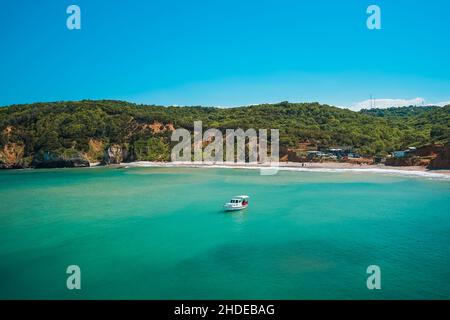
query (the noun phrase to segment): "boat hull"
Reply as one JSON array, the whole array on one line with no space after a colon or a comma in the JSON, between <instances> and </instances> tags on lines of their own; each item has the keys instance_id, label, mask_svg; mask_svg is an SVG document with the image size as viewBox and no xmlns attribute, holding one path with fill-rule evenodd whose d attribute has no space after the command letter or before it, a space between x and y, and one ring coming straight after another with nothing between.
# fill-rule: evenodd
<instances>
[{"instance_id":1,"label":"boat hull","mask_svg":"<svg viewBox=\"0 0 450 320\"><path fill-rule=\"evenodd\" d=\"M238 211L246 209L249 206L234 207L230 207L224 206L224 210L227 211Z\"/></svg>"}]
</instances>

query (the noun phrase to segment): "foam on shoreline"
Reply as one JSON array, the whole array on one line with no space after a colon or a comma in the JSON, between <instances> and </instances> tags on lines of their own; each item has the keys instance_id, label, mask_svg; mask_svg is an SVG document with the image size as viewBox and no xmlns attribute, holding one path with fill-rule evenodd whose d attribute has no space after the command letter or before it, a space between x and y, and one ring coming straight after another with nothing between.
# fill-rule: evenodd
<instances>
[{"instance_id":1,"label":"foam on shoreline","mask_svg":"<svg viewBox=\"0 0 450 320\"><path fill-rule=\"evenodd\" d=\"M412 177L419 177L435 179L450 180L450 172L437 172L406 169L378 168L380 167L353 168L331 167L300 167L294 166L282 165L278 167L279 171L315 172L330 173L370 173L394 175L400 175ZM190 168L200 168L223 169L246 169L250 170L269 169L273 169L275 168L265 165L246 165L206 164L184 163L173 163L151 162L142 161L140 162L123 163L122 166L127 167L145 167Z\"/></svg>"}]
</instances>

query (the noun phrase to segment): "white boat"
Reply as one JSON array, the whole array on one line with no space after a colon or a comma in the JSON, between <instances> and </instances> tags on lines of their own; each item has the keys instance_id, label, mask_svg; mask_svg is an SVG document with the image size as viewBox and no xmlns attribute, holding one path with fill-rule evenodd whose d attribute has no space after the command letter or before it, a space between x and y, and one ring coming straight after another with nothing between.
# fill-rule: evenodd
<instances>
[{"instance_id":1,"label":"white boat","mask_svg":"<svg viewBox=\"0 0 450 320\"><path fill-rule=\"evenodd\" d=\"M232 198L229 202L224 204L224 209L227 211L233 211L242 210L248 207L250 197L246 195L242 195L240 196L236 196Z\"/></svg>"}]
</instances>

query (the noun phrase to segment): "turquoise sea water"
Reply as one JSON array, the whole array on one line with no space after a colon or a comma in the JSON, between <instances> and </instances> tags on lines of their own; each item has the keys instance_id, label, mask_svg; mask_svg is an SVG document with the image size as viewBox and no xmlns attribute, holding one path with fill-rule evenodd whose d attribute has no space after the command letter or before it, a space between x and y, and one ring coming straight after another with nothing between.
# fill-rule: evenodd
<instances>
[{"instance_id":1,"label":"turquoise sea water","mask_svg":"<svg viewBox=\"0 0 450 320\"><path fill-rule=\"evenodd\" d=\"M79 169L0 171L0 298L117 299L340 299L450 299L450 182L400 176L364 173L281 172L275 176L260 176L258 170L173 168ZM236 194L248 194L252 197L249 209L236 213L226 213L221 210L222 204ZM66 290L66 267L74 264L81 267L81 291ZM380 265L382 290L369 291L366 286L366 268L370 265Z\"/></svg>"}]
</instances>

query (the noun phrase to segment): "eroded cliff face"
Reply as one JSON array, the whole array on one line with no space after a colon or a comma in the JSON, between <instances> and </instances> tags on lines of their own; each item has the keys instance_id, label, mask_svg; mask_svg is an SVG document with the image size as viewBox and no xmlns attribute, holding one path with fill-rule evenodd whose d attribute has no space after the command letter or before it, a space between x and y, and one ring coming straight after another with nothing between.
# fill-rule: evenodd
<instances>
[{"instance_id":1,"label":"eroded cliff face","mask_svg":"<svg viewBox=\"0 0 450 320\"><path fill-rule=\"evenodd\" d=\"M13 169L22 168L27 166L27 159L24 158L24 153L25 147L23 144L15 143L9 143L5 145L0 150L0 168L5 169Z\"/></svg>"},{"instance_id":2,"label":"eroded cliff face","mask_svg":"<svg viewBox=\"0 0 450 320\"><path fill-rule=\"evenodd\" d=\"M103 144L98 141L92 141L92 145L90 144L89 153L84 153L68 149L61 154L49 152L43 152L27 157L25 155L25 145L22 143L8 143L2 147L0 145L0 169L20 169L32 167L35 168L51 168L74 167L89 167L91 162L101 161L103 154ZM13 131L10 128L9 133Z\"/></svg>"},{"instance_id":3,"label":"eroded cliff face","mask_svg":"<svg viewBox=\"0 0 450 320\"><path fill-rule=\"evenodd\" d=\"M47 152L41 153L33 157L33 159L31 163L31 167L38 168L62 168L85 167L89 167L90 164L83 154L75 151L71 151L64 154L56 154Z\"/></svg>"},{"instance_id":4,"label":"eroded cliff face","mask_svg":"<svg viewBox=\"0 0 450 320\"><path fill-rule=\"evenodd\" d=\"M386 159L385 165L390 166L421 166L423 165L423 161L419 158L421 157L407 157L403 158L390 158Z\"/></svg>"},{"instance_id":5,"label":"eroded cliff face","mask_svg":"<svg viewBox=\"0 0 450 320\"><path fill-rule=\"evenodd\" d=\"M158 153L160 145L156 142L154 146L148 141L154 138L165 140L175 128L173 122L147 121L136 121L133 117L129 117L129 121L115 129L121 132L122 143L111 143L106 139L90 137L84 140L71 137L63 138L61 133L54 130L49 132L49 138L38 135L32 140L27 129L7 124L0 129L0 169L41 168L86 167L93 163L99 163L105 165L142 160L144 159L139 151L142 144Z\"/></svg>"},{"instance_id":6,"label":"eroded cliff face","mask_svg":"<svg viewBox=\"0 0 450 320\"><path fill-rule=\"evenodd\" d=\"M105 164L119 164L123 162L123 151L121 146L116 144L109 146L105 152L104 163Z\"/></svg>"},{"instance_id":7,"label":"eroded cliff face","mask_svg":"<svg viewBox=\"0 0 450 320\"><path fill-rule=\"evenodd\" d=\"M112 164L119 164L123 162L127 162L136 160L134 155L129 149L128 145L124 145L114 144L108 147L105 151L104 156L102 163L107 165Z\"/></svg>"},{"instance_id":8,"label":"eroded cliff face","mask_svg":"<svg viewBox=\"0 0 450 320\"><path fill-rule=\"evenodd\" d=\"M90 139L88 144L89 148L88 152L84 154L85 158L90 162L97 163L95 162L100 162L103 160L104 156L104 151L105 147L103 141L95 139Z\"/></svg>"},{"instance_id":9,"label":"eroded cliff face","mask_svg":"<svg viewBox=\"0 0 450 320\"><path fill-rule=\"evenodd\" d=\"M115 164L119 164L123 162L134 161L136 157L127 144L122 145L114 144L106 148L102 141L96 140L89 140L89 152L81 152L76 150L70 149L65 150L61 153L55 152L40 152L31 156L25 157L25 145L20 143L9 143L0 147L0 169L42 168L89 167L91 163L101 163L104 165Z\"/></svg>"},{"instance_id":10,"label":"eroded cliff face","mask_svg":"<svg viewBox=\"0 0 450 320\"><path fill-rule=\"evenodd\" d=\"M160 122L156 121L155 121L151 124L144 124L139 128L142 130L147 130L147 129L151 130L153 134L155 134L167 131L174 131L175 129L174 125L172 123L164 124Z\"/></svg>"},{"instance_id":11,"label":"eroded cliff face","mask_svg":"<svg viewBox=\"0 0 450 320\"><path fill-rule=\"evenodd\" d=\"M428 166L428 169L436 170L439 169L450 169L450 144L446 144L436 158L432 160Z\"/></svg>"}]
</instances>

